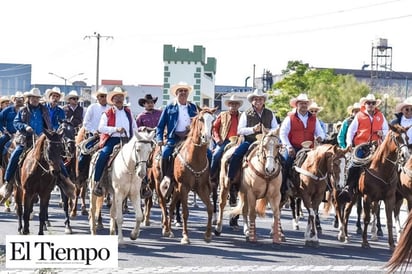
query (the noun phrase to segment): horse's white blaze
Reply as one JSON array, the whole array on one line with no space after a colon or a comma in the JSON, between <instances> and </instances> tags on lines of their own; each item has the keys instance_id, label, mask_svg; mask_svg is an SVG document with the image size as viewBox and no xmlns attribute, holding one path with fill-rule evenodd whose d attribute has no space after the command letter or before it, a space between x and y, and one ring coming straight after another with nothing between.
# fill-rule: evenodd
<instances>
[{"instance_id":1,"label":"horse's white blaze","mask_svg":"<svg viewBox=\"0 0 412 274\"><path fill-rule=\"evenodd\" d=\"M213 122L215 118L212 114L206 112L203 116L205 128L204 126L204 132L202 132L202 142L205 143L209 143L212 137L212 130Z\"/></svg>"},{"instance_id":2,"label":"horse's white blaze","mask_svg":"<svg viewBox=\"0 0 412 274\"><path fill-rule=\"evenodd\" d=\"M345 186L345 174L346 164L346 160L344 158L340 158L340 163L339 168L340 166L339 178L338 185L341 189L342 188Z\"/></svg>"},{"instance_id":3,"label":"horse's white blaze","mask_svg":"<svg viewBox=\"0 0 412 274\"><path fill-rule=\"evenodd\" d=\"M275 170L275 164L274 149L274 145L275 145L273 140L269 140L267 144L267 153L265 166L265 170L267 174L272 174Z\"/></svg>"},{"instance_id":4,"label":"horse's white blaze","mask_svg":"<svg viewBox=\"0 0 412 274\"><path fill-rule=\"evenodd\" d=\"M403 139L403 144L407 144L402 146L401 147L401 152L402 156L405 160L409 159L410 155L409 150L407 146L408 142L408 138L406 133L402 133L401 135L402 141Z\"/></svg>"}]
</instances>

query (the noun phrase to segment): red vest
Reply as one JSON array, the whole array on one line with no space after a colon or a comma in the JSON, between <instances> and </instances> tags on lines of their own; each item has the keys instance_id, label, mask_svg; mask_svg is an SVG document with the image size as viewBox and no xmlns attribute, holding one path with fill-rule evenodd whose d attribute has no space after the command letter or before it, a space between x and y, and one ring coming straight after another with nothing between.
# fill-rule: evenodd
<instances>
[{"instance_id":1,"label":"red vest","mask_svg":"<svg viewBox=\"0 0 412 274\"><path fill-rule=\"evenodd\" d=\"M304 124L299 118L297 113L289 114L291 126L290 127L290 131L288 135L289 140L293 147L297 149L301 149L302 147L301 143L305 141L312 141L312 146L310 147L313 147L314 136L316 127L316 117L313 115L309 113L308 115L309 115L307 123L307 127L305 128Z\"/></svg>"},{"instance_id":2,"label":"red vest","mask_svg":"<svg viewBox=\"0 0 412 274\"><path fill-rule=\"evenodd\" d=\"M107 115L108 119L107 126L111 126L114 127L116 123L115 107L112 107L108 109L107 109L104 114ZM124 107L124 109L126 113L126 115L129 121L129 133L130 139L133 135L133 130L132 123L133 121L130 109L126 107ZM99 147L102 148L110 137L110 135L105 133L101 133L103 134L100 134L100 138Z\"/></svg>"},{"instance_id":3,"label":"red vest","mask_svg":"<svg viewBox=\"0 0 412 274\"><path fill-rule=\"evenodd\" d=\"M376 109L371 122L369 115L363 111L359 111L356 116L356 118L358 121L358 128L353 140L353 144L356 146L360 144L366 143L371 141L380 140L380 138L377 134L378 131L382 130L384 120L383 116L381 112Z\"/></svg>"}]
</instances>

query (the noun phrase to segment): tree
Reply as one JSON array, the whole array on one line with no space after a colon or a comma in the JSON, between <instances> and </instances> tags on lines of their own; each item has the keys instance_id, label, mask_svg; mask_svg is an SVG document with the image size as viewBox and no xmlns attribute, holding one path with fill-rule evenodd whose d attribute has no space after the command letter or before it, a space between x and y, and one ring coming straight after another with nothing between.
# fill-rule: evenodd
<instances>
[{"instance_id":1,"label":"tree","mask_svg":"<svg viewBox=\"0 0 412 274\"><path fill-rule=\"evenodd\" d=\"M317 69L311 68L308 64L301 61L289 61L286 69L281 73L285 76L282 80L274 84L273 89L278 92L270 91L267 106L274 111L281 118L285 117L291 109L289 103L291 99L296 97L301 93L307 93L309 98L317 102L319 106L325 107L323 111L319 113L319 118L328 123L332 123L343 120L347 115L347 107L360 100L360 98L367 95L370 91L369 86L364 83L359 82L353 75L336 75L332 69Z\"/></svg>"}]
</instances>

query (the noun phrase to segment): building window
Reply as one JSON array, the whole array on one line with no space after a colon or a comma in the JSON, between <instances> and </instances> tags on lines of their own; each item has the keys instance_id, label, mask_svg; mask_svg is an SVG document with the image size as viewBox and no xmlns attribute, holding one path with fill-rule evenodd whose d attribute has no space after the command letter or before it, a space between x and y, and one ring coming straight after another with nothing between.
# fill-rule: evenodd
<instances>
[{"instance_id":1,"label":"building window","mask_svg":"<svg viewBox=\"0 0 412 274\"><path fill-rule=\"evenodd\" d=\"M209 100L210 102L209 98L203 98L203 106L209 106Z\"/></svg>"},{"instance_id":2,"label":"building window","mask_svg":"<svg viewBox=\"0 0 412 274\"><path fill-rule=\"evenodd\" d=\"M200 73L201 72L201 68L199 67L197 67L196 70L196 72Z\"/></svg>"},{"instance_id":3,"label":"building window","mask_svg":"<svg viewBox=\"0 0 412 274\"><path fill-rule=\"evenodd\" d=\"M164 66L164 71L169 71L169 67L168 66Z\"/></svg>"},{"instance_id":4,"label":"building window","mask_svg":"<svg viewBox=\"0 0 412 274\"><path fill-rule=\"evenodd\" d=\"M200 76L201 78L200 73L194 73L194 78L200 78Z\"/></svg>"}]
</instances>

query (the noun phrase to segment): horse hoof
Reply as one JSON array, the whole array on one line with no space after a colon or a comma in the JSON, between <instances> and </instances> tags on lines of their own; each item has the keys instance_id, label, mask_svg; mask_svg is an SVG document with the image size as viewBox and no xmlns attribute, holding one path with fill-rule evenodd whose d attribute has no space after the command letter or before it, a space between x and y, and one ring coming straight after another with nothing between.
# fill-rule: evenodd
<instances>
[{"instance_id":1,"label":"horse hoof","mask_svg":"<svg viewBox=\"0 0 412 274\"><path fill-rule=\"evenodd\" d=\"M134 241L135 240L138 238L139 233L131 233L130 235L130 239Z\"/></svg>"},{"instance_id":2,"label":"horse hoof","mask_svg":"<svg viewBox=\"0 0 412 274\"><path fill-rule=\"evenodd\" d=\"M357 233L357 235L361 235L363 232L361 228L359 227L357 227L356 235Z\"/></svg>"},{"instance_id":3,"label":"horse hoof","mask_svg":"<svg viewBox=\"0 0 412 274\"><path fill-rule=\"evenodd\" d=\"M295 225L294 228L294 230L299 230L299 226L297 225Z\"/></svg>"},{"instance_id":4,"label":"horse hoof","mask_svg":"<svg viewBox=\"0 0 412 274\"><path fill-rule=\"evenodd\" d=\"M221 235L221 231L220 233L219 231L215 229L214 232L215 236L220 236Z\"/></svg>"},{"instance_id":5,"label":"horse hoof","mask_svg":"<svg viewBox=\"0 0 412 274\"><path fill-rule=\"evenodd\" d=\"M318 235L322 235L322 228L317 228L317 233Z\"/></svg>"},{"instance_id":6,"label":"horse hoof","mask_svg":"<svg viewBox=\"0 0 412 274\"><path fill-rule=\"evenodd\" d=\"M102 223L98 223L96 227L97 230L101 230L105 228L104 227Z\"/></svg>"},{"instance_id":7,"label":"horse hoof","mask_svg":"<svg viewBox=\"0 0 412 274\"><path fill-rule=\"evenodd\" d=\"M279 238L281 238L281 242L286 242L286 237L284 235L280 235L282 236Z\"/></svg>"},{"instance_id":8,"label":"horse hoof","mask_svg":"<svg viewBox=\"0 0 412 274\"><path fill-rule=\"evenodd\" d=\"M382 237L383 235L383 231L380 229L378 229L377 233L377 237L378 236Z\"/></svg>"},{"instance_id":9,"label":"horse hoof","mask_svg":"<svg viewBox=\"0 0 412 274\"><path fill-rule=\"evenodd\" d=\"M149 220L144 222L145 226L147 226L147 227L151 225L150 221Z\"/></svg>"},{"instance_id":10,"label":"horse hoof","mask_svg":"<svg viewBox=\"0 0 412 274\"><path fill-rule=\"evenodd\" d=\"M361 247L364 248L370 248L370 246L368 242L364 243L362 243Z\"/></svg>"},{"instance_id":11,"label":"horse hoof","mask_svg":"<svg viewBox=\"0 0 412 274\"><path fill-rule=\"evenodd\" d=\"M369 240L374 241L378 241L379 240L377 235L371 236L371 239Z\"/></svg>"},{"instance_id":12,"label":"horse hoof","mask_svg":"<svg viewBox=\"0 0 412 274\"><path fill-rule=\"evenodd\" d=\"M257 238L252 237L248 236L246 238L246 242L254 244L255 243L257 243Z\"/></svg>"},{"instance_id":13,"label":"horse hoof","mask_svg":"<svg viewBox=\"0 0 412 274\"><path fill-rule=\"evenodd\" d=\"M170 236L170 232L168 232L164 230L162 232L162 236L165 237L169 237Z\"/></svg>"},{"instance_id":14,"label":"horse hoof","mask_svg":"<svg viewBox=\"0 0 412 274\"><path fill-rule=\"evenodd\" d=\"M338 222L336 221L334 221L333 226L334 228L338 228Z\"/></svg>"},{"instance_id":15,"label":"horse hoof","mask_svg":"<svg viewBox=\"0 0 412 274\"><path fill-rule=\"evenodd\" d=\"M217 224L217 220L212 220L212 225L216 225Z\"/></svg>"},{"instance_id":16,"label":"horse hoof","mask_svg":"<svg viewBox=\"0 0 412 274\"><path fill-rule=\"evenodd\" d=\"M212 237L210 236L205 236L204 240L205 240L206 243L210 243L212 239Z\"/></svg>"},{"instance_id":17,"label":"horse hoof","mask_svg":"<svg viewBox=\"0 0 412 274\"><path fill-rule=\"evenodd\" d=\"M181 244L186 245L190 244L190 240L187 238L182 238L181 240Z\"/></svg>"},{"instance_id":18,"label":"horse hoof","mask_svg":"<svg viewBox=\"0 0 412 274\"><path fill-rule=\"evenodd\" d=\"M47 227L51 227L51 222L49 221L47 221L45 222Z\"/></svg>"},{"instance_id":19,"label":"horse hoof","mask_svg":"<svg viewBox=\"0 0 412 274\"><path fill-rule=\"evenodd\" d=\"M82 207L81 212L81 213L83 216L87 216L89 214L86 208L84 207Z\"/></svg>"},{"instance_id":20,"label":"horse hoof","mask_svg":"<svg viewBox=\"0 0 412 274\"><path fill-rule=\"evenodd\" d=\"M72 234L72 230L71 227L67 227L66 226L65 231L64 233L67 234Z\"/></svg>"},{"instance_id":21,"label":"horse hoof","mask_svg":"<svg viewBox=\"0 0 412 274\"><path fill-rule=\"evenodd\" d=\"M278 250L281 248L281 244L277 242L273 242L272 244L272 248Z\"/></svg>"}]
</instances>

